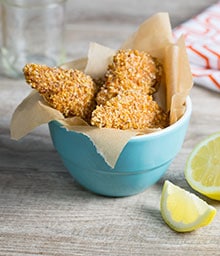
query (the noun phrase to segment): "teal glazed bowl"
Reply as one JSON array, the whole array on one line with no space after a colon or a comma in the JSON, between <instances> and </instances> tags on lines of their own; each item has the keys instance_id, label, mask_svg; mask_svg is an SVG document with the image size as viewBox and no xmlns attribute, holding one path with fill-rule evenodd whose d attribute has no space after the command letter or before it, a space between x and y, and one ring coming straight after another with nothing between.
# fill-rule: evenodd
<instances>
[{"instance_id":1,"label":"teal glazed bowl","mask_svg":"<svg viewBox=\"0 0 220 256\"><path fill-rule=\"evenodd\" d=\"M149 134L137 136L130 139L122 151L114 168L112 168L106 163L104 159L97 151L94 145L88 137L80 133L69 131L56 121L51 121L49 124L50 133L54 146L58 152L65 166L77 182L87 189L95 193L107 196L115 197L130 196L141 192L157 182L161 178L168 168L170 164L180 150L182 146L188 126L192 110L191 98L187 97L186 104L186 110L183 116L174 124L160 131Z\"/></svg>"}]
</instances>

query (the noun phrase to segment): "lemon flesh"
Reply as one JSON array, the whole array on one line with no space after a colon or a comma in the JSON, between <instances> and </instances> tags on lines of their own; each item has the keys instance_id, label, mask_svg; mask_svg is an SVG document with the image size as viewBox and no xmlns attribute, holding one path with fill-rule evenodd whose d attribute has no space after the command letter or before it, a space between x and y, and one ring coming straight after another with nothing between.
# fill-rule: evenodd
<instances>
[{"instance_id":1,"label":"lemon flesh","mask_svg":"<svg viewBox=\"0 0 220 256\"><path fill-rule=\"evenodd\" d=\"M220 200L220 133L215 133L217 134L213 134L204 140L195 147L188 158L185 170L185 177L190 186L195 190L208 197L216 200Z\"/></svg>"},{"instance_id":2,"label":"lemon flesh","mask_svg":"<svg viewBox=\"0 0 220 256\"><path fill-rule=\"evenodd\" d=\"M204 226L208 225L213 219L216 213L216 209L208 204L197 196L173 184L169 181L165 181L163 188L161 197L160 206L161 214L164 220L168 225L169 227L178 232L189 232L197 229Z\"/></svg>"}]
</instances>

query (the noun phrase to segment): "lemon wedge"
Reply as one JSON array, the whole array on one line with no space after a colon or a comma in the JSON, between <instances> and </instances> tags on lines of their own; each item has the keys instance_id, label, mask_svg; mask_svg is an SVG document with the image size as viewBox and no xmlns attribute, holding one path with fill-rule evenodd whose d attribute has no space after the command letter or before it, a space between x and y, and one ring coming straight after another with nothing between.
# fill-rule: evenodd
<instances>
[{"instance_id":1,"label":"lemon wedge","mask_svg":"<svg viewBox=\"0 0 220 256\"><path fill-rule=\"evenodd\" d=\"M181 188L166 180L163 186L161 198L160 205L161 214L164 220L168 225L169 227L178 232L189 232L197 229L201 227L209 224L213 219L216 213L216 209L208 204L197 196Z\"/></svg>"},{"instance_id":2,"label":"lemon wedge","mask_svg":"<svg viewBox=\"0 0 220 256\"><path fill-rule=\"evenodd\" d=\"M191 153L187 161L185 172L185 177L190 186L195 190L208 197L216 200L220 200L220 132L211 135L205 139L194 148Z\"/></svg>"}]
</instances>

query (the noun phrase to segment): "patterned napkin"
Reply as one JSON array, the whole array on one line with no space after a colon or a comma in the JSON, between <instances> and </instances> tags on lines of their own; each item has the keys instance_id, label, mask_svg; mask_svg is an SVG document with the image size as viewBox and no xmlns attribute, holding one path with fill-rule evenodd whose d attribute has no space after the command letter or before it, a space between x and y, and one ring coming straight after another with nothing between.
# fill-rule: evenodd
<instances>
[{"instance_id":1,"label":"patterned napkin","mask_svg":"<svg viewBox=\"0 0 220 256\"><path fill-rule=\"evenodd\" d=\"M200 14L184 23L173 30L174 38L178 38L182 35L184 35L189 59L192 73L195 83L210 89L220 92L220 0L217 4L213 5Z\"/></svg>"}]
</instances>

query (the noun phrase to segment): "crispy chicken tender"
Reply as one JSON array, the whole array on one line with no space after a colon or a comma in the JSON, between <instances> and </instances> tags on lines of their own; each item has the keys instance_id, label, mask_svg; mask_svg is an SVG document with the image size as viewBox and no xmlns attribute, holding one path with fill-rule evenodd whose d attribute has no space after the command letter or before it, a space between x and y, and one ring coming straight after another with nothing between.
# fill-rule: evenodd
<instances>
[{"instance_id":1,"label":"crispy chicken tender","mask_svg":"<svg viewBox=\"0 0 220 256\"><path fill-rule=\"evenodd\" d=\"M92 110L95 108L95 98L97 91L97 86L93 81L91 77L78 70L74 69L65 70L61 68L52 68L45 65L33 64L27 64L23 70L26 81L29 84L41 94L49 105L63 113L65 117L74 116L78 116L82 118L87 121L91 120L90 119Z\"/></svg>"},{"instance_id":2,"label":"crispy chicken tender","mask_svg":"<svg viewBox=\"0 0 220 256\"><path fill-rule=\"evenodd\" d=\"M98 105L104 104L106 101L117 95L120 91L131 90L141 90L145 93L150 95L156 92L158 86L161 80L162 74L162 67L156 58L152 57L149 53L142 51L128 49L124 50L119 50L113 57L113 62L109 65L104 79L104 83L101 89L97 95L96 100Z\"/></svg>"},{"instance_id":3,"label":"crispy chicken tender","mask_svg":"<svg viewBox=\"0 0 220 256\"><path fill-rule=\"evenodd\" d=\"M91 124L101 128L105 127L105 128L130 129L158 128L165 128L168 124L168 116L159 106L153 99L152 95L144 94L140 91L128 90L130 91L124 91L109 100L104 104L96 107L92 114Z\"/></svg>"}]
</instances>

